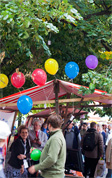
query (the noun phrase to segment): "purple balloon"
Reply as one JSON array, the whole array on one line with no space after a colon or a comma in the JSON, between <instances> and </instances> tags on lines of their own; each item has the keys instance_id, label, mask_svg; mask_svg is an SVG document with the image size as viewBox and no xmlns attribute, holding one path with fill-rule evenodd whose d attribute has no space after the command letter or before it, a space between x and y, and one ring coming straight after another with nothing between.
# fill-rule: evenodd
<instances>
[{"instance_id":1,"label":"purple balloon","mask_svg":"<svg viewBox=\"0 0 112 178\"><path fill-rule=\"evenodd\" d=\"M86 65L89 69L95 69L96 68L98 64L98 60L96 56L92 55L89 55L86 59L85 61Z\"/></svg>"}]
</instances>

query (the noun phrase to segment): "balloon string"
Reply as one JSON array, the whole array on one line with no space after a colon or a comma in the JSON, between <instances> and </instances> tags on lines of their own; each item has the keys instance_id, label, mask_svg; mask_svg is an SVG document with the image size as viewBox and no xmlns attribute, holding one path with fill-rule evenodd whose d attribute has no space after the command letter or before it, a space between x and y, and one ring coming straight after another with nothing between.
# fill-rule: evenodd
<instances>
[{"instance_id":1,"label":"balloon string","mask_svg":"<svg viewBox=\"0 0 112 178\"><path fill-rule=\"evenodd\" d=\"M50 92L48 96L46 96L45 89L43 87L44 94L47 102L49 99L49 97L51 93L53 90L54 89L50 90ZM48 104L48 108L50 109L50 112L52 112L51 108Z\"/></svg>"},{"instance_id":2,"label":"balloon string","mask_svg":"<svg viewBox=\"0 0 112 178\"><path fill-rule=\"evenodd\" d=\"M74 95L74 87L72 87L72 92ZM73 105L73 115L74 113L74 101L72 107ZM72 84L73 83L73 79L71 79Z\"/></svg>"},{"instance_id":3,"label":"balloon string","mask_svg":"<svg viewBox=\"0 0 112 178\"><path fill-rule=\"evenodd\" d=\"M19 88L18 90L19 92L22 97L22 95L21 90Z\"/></svg>"},{"instance_id":4,"label":"balloon string","mask_svg":"<svg viewBox=\"0 0 112 178\"><path fill-rule=\"evenodd\" d=\"M54 76L55 79L57 79L56 74Z\"/></svg>"}]
</instances>

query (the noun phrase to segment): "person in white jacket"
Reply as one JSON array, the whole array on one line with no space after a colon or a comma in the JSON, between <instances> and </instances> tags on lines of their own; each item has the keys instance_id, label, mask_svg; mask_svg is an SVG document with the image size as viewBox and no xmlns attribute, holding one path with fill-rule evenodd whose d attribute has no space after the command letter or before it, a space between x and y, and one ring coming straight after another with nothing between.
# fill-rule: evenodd
<instances>
[{"instance_id":1,"label":"person in white jacket","mask_svg":"<svg viewBox=\"0 0 112 178\"><path fill-rule=\"evenodd\" d=\"M8 125L5 121L0 121L0 178L5 178L4 170L3 169L3 165L4 159L2 155L3 149L3 147L5 143L7 138L10 134L11 133Z\"/></svg>"},{"instance_id":2,"label":"person in white jacket","mask_svg":"<svg viewBox=\"0 0 112 178\"><path fill-rule=\"evenodd\" d=\"M106 167L108 168L108 172L106 178L112 178L112 138L111 138L108 143L108 145L106 151Z\"/></svg>"}]
</instances>

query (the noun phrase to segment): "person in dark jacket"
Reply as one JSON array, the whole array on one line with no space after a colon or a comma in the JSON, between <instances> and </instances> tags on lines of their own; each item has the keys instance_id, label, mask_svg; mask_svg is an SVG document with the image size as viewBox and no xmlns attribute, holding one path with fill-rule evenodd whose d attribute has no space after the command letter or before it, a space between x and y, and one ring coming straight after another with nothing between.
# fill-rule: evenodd
<instances>
[{"instance_id":1,"label":"person in dark jacket","mask_svg":"<svg viewBox=\"0 0 112 178\"><path fill-rule=\"evenodd\" d=\"M77 126L74 126L74 122L73 121L69 121L67 128L66 130L65 128L64 138L65 136L67 151L66 163L65 165L66 173L69 173L70 169L72 169L71 165L72 165L71 159L71 155L70 157L72 150L80 150L80 146L81 138L79 130Z\"/></svg>"},{"instance_id":2,"label":"person in dark jacket","mask_svg":"<svg viewBox=\"0 0 112 178\"><path fill-rule=\"evenodd\" d=\"M80 146L81 139L80 132L77 126L74 126L73 120L71 123L70 121L70 123L65 131L65 132L64 136L66 141L67 149L78 149Z\"/></svg>"},{"instance_id":3,"label":"person in dark jacket","mask_svg":"<svg viewBox=\"0 0 112 178\"><path fill-rule=\"evenodd\" d=\"M90 172L89 176L91 177L89 178L93 178L94 176L94 174L96 167L97 164L99 159L101 158L99 157L103 157L103 139L102 134L97 132L96 130L97 126L95 122L92 122L90 125L90 127L87 131L83 136L81 142L82 152L83 152L85 156L85 161L84 174L85 178L88 174L88 172ZM85 141L86 135L89 133L94 133L94 138L93 143L95 140L95 146L93 150L91 151L84 150L84 142L86 142L87 138Z\"/></svg>"},{"instance_id":4,"label":"person in dark jacket","mask_svg":"<svg viewBox=\"0 0 112 178\"><path fill-rule=\"evenodd\" d=\"M21 125L19 128L18 133L19 133L19 137L13 142L10 149L11 153L10 159L9 159L7 168L6 169L6 176L7 178L11 178L18 177L18 178L22 177L27 178L28 176L28 170L27 172L28 164L28 160L26 159L30 158L30 147L31 149L30 143L28 139L28 129L25 125Z\"/></svg>"}]
</instances>

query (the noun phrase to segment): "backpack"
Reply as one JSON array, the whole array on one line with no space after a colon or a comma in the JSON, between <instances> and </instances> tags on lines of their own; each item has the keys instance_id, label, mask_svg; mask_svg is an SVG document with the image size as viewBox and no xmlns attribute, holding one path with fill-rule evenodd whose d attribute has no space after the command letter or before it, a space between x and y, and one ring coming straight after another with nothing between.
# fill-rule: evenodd
<instances>
[{"instance_id":1,"label":"backpack","mask_svg":"<svg viewBox=\"0 0 112 178\"><path fill-rule=\"evenodd\" d=\"M86 151L93 151L97 144L95 144L95 134L92 130L92 132L88 131L87 132L84 138L83 143L83 150Z\"/></svg>"}]
</instances>

